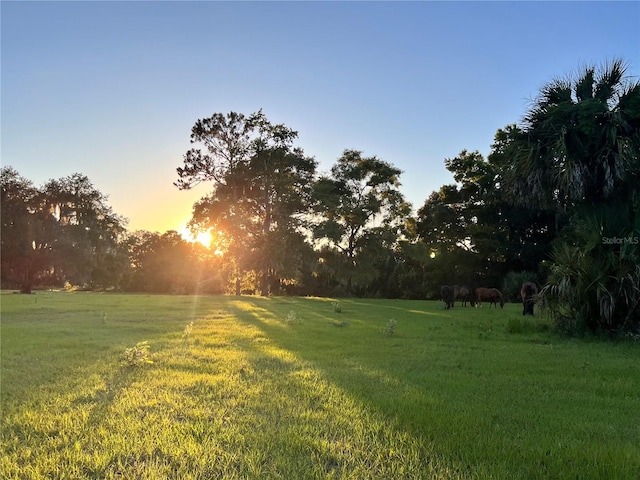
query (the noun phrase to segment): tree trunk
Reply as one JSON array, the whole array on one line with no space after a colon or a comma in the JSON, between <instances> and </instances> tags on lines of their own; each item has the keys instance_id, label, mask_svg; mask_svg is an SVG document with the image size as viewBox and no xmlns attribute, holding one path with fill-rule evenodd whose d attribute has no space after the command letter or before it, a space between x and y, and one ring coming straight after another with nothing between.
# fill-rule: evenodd
<instances>
[{"instance_id":1,"label":"tree trunk","mask_svg":"<svg viewBox=\"0 0 640 480\"><path fill-rule=\"evenodd\" d=\"M261 292L261 296L266 297L269 295L269 270L265 268L261 276L260 287Z\"/></svg>"},{"instance_id":2,"label":"tree trunk","mask_svg":"<svg viewBox=\"0 0 640 480\"><path fill-rule=\"evenodd\" d=\"M266 184L263 187L264 196L263 201L264 201L265 215L262 227L262 232L265 238L268 236L271 228L271 216L272 208L269 196L269 190ZM270 261L267 261L267 265L263 268L260 287L261 291L261 296L267 297L269 294L269 280L271 268L270 267ZM267 167L265 163L265 172Z\"/></svg>"},{"instance_id":3,"label":"tree trunk","mask_svg":"<svg viewBox=\"0 0 640 480\"><path fill-rule=\"evenodd\" d=\"M30 271L31 265L29 265L22 275L23 279L20 286L20 294L32 294L32 284L33 286L32 276Z\"/></svg>"}]
</instances>

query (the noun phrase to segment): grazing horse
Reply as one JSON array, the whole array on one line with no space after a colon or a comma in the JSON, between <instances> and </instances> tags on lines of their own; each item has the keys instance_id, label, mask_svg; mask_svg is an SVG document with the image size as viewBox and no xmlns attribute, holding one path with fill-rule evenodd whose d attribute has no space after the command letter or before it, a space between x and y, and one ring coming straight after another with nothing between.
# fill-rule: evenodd
<instances>
[{"instance_id":1,"label":"grazing horse","mask_svg":"<svg viewBox=\"0 0 640 480\"><path fill-rule=\"evenodd\" d=\"M532 282L524 282L521 288L520 295L522 299L523 305L523 315L533 315L534 313L535 296L536 296L538 292L538 288L536 284Z\"/></svg>"},{"instance_id":2,"label":"grazing horse","mask_svg":"<svg viewBox=\"0 0 640 480\"><path fill-rule=\"evenodd\" d=\"M440 290L442 299L445 303L445 309L453 308L455 299L459 292L459 287L455 286L443 285Z\"/></svg>"},{"instance_id":3,"label":"grazing horse","mask_svg":"<svg viewBox=\"0 0 640 480\"><path fill-rule=\"evenodd\" d=\"M498 289L494 288L487 288L481 287L476 289L476 305L481 306L481 301L487 301L492 304L497 308L497 303L500 303L501 308L503 308L505 303L504 298L502 294Z\"/></svg>"},{"instance_id":4,"label":"grazing horse","mask_svg":"<svg viewBox=\"0 0 640 480\"><path fill-rule=\"evenodd\" d=\"M469 302L470 306L474 306L475 303L473 298L472 291L469 287L465 286L460 286L459 289L457 296L456 294L456 299L460 299L462 302L462 306L466 306L467 301Z\"/></svg>"}]
</instances>

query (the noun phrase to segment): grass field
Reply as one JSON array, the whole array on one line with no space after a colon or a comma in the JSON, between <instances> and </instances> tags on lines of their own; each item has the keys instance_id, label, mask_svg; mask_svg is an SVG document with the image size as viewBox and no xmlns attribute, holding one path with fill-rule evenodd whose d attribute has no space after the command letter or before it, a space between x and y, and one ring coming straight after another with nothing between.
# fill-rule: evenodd
<instances>
[{"instance_id":1,"label":"grass field","mask_svg":"<svg viewBox=\"0 0 640 480\"><path fill-rule=\"evenodd\" d=\"M636 342L577 341L556 337L541 319L521 319L521 307L443 310L441 302L348 299L338 301L310 298L203 297L44 292L29 296L1 294L1 478L6 479L213 479L217 478L490 479L640 479L640 344ZM124 350L148 340L152 364L130 366L122 361Z\"/></svg>"}]
</instances>

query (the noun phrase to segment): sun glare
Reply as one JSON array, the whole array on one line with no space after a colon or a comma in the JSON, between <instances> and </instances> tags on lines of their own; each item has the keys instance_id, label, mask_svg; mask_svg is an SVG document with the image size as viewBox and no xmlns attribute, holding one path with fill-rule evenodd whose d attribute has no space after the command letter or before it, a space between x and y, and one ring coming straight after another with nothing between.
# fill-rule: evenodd
<instances>
[{"instance_id":1,"label":"sun glare","mask_svg":"<svg viewBox=\"0 0 640 480\"><path fill-rule=\"evenodd\" d=\"M183 238L187 241L195 243L199 243L204 246L208 248L211 246L212 237L210 231L196 232L195 236L189 229L190 228L184 227L180 233Z\"/></svg>"}]
</instances>

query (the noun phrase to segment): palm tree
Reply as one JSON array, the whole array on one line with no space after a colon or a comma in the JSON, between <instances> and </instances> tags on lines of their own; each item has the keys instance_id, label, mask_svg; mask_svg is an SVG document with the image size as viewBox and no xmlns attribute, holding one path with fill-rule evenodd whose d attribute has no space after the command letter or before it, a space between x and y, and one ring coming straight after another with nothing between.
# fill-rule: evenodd
<instances>
[{"instance_id":1,"label":"palm tree","mask_svg":"<svg viewBox=\"0 0 640 480\"><path fill-rule=\"evenodd\" d=\"M545 85L525 116L516 141L517 147L509 177L511 190L519 203L532 204L566 208L584 203L591 204L606 201L633 200L637 208L640 173L640 82L625 76L627 67L621 60L616 60L598 70L592 66L586 67L578 79L564 78L556 79Z\"/></svg>"},{"instance_id":2,"label":"palm tree","mask_svg":"<svg viewBox=\"0 0 640 480\"><path fill-rule=\"evenodd\" d=\"M544 291L549 297L552 317L565 328L575 330L580 328L616 330L639 328L640 316L637 312L640 299L640 251L637 240L640 235L637 214L640 209L640 82L626 76L627 66L619 59L599 69L589 65L577 78L557 78L542 88L540 94L524 117L522 126L512 133L510 151L512 162L506 169L506 187L516 203L555 209L571 218L551 256L555 264L549 282ZM623 242L605 242L604 239L616 237Z\"/></svg>"}]
</instances>

